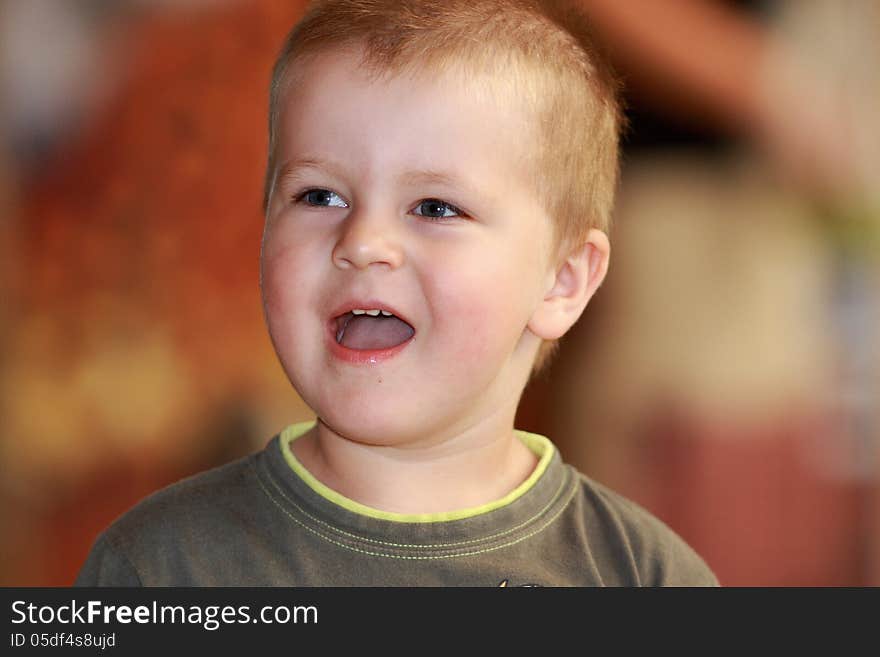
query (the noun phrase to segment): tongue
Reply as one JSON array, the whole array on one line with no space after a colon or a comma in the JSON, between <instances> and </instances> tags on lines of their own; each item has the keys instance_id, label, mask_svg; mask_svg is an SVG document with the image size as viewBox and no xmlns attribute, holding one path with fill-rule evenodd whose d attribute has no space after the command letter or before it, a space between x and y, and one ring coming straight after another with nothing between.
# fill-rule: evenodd
<instances>
[{"instance_id":1,"label":"tongue","mask_svg":"<svg viewBox=\"0 0 880 657\"><path fill-rule=\"evenodd\" d=\"M415 333L410 325L395 317L358 315L351 318L345 327L340 343L347 348L356 350L385 349L398 345L410 338Z\"/></svg>"}]
</instances>

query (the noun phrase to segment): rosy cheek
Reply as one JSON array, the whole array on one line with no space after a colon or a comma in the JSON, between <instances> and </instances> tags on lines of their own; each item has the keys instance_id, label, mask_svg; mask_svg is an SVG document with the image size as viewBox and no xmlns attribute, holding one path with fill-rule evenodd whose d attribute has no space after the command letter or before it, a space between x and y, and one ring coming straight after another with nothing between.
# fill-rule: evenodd
<instances>
[{"instance_id":1,"label":"rosy cheek","mask_svg":"<svg viewBox=\"0 0 880 657\"><path fill-rule=\"evenodd\" d=\"M275 250L267 247L264 251L261 267L263 300L267 310L277 313L283 313L296 307L296 301L294 297L299 286L295 284L299 277L297 261L289 249L283 249Z\"/></svg>"},{"instance_id":2,"label":"rosy cheek","mask_svg":"<svg viewBox=\"0 0 880 657\"><path fill-rule=\"evenodd\" d=\"M272 273L264 273L262 289L262 293L264 306L271 319L278 316L283 310L284 304L283 289L276 281Z\"/></svg>"},{"instance_id":3,"label":"rosy cheek","mask_svg":"<svg viewBox=\"0 0 880 657\"><path fill-rule=\"evenodd\" d=\"M435 305L436 338L447 341L446 354L452 353L460 366L480 363L493 348L494 338L492 310L478 292L481 283L471 284L461 283L453 288L452 281L448 281L443 295Z\"/></svg>"},{"instance_id":4,"label":"rosy cheek","mask_svg":"<svg viewBox=\"0 0 880 657\"><path fill-rule=\"evenodd\" d=\"M483 363L500 361L515 348L524 331L530 314L522 290L513 285L499 285L498 281L518 281L515 272L499 271L494 275L483 278L463 288L471 292L451 302L454 311L448 315L456 319L446 323L446 329L457 338L456 352L464 363Z\"/></svg>"},{"instance_id":5,"label":"rosy cheek","mask_svg":"<svg viewBox=\"0 0 880 657\"><path fill-rule=\"evenodd\" d=\"M492 348L491 332L487 330L487 325L479 322L477 317L473 316L470 321L465 324L459 323L458 328L459 333L453 333L457 339L455 350L463 364L474 363L476 359L484 357L487 351Z\"/></svg>"}]
</instances>

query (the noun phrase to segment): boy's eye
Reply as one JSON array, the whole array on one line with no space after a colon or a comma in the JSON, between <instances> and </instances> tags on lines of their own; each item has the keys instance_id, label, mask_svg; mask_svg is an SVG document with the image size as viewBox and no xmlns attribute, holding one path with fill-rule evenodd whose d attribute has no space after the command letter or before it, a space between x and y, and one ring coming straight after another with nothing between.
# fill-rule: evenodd
<instances>
[{"instance_id":1,"label":"boy's eye","mask_svg":"<svg viewBox=\"0 0 880 657\"><path fill-rule=\"evenodd\" d=\"M420 216L424 216L432 219L449 218L461 215L462 211L452 205L437 199L425 199L416 206L418 208L425 208L425 214L417 213ZM448 210L452 214L445 214Z\"/></svg>"},{"instance_id":2,"label":"boy's eye","mask_svg":"<svg viewBox=\"0 0 880 657\"><path fill-rule=\"evenodd\" d=\"M295 197L294 201L298 203L303 202L311 206L337 207L348 208L347 204L334 192L325 189L315 188L304 191ZM439 219L450 218L462 215L462 211L455 206L438 199L424 199L415 208L423 210L415 214L431 219Z\"/></svg>"},{"instance_id":3,"label":"boy's eye","mask_svg":"<svg viewBox=\"0 0 880 657\"><path fill-rule=\"evenodd\" d=\"M296 197L294 201L299 202L304 200L309 205L336 207L348 207L336 193L325 189L309 189ZM339 201L335 203L329 202L335 197Z\"/></svg>"}]
</instances>

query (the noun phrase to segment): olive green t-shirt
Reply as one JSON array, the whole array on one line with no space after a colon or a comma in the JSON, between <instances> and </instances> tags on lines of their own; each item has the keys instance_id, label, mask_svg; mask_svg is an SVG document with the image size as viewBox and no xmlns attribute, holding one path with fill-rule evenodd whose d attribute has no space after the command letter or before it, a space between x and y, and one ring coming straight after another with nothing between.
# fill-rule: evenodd
<instances>
[{"instance_id":1,"label":"olive green t-shirt","mask_svg":"<svg viewBox=\"0 0 880 657\"><path fill-rule=\"evenodd\" d=\"M439 514L395 514L368 508L327 488L307 472L294 456L288 445L314 425L313 421L292 425L273 438L262 451L179 482L149 496L117 520L98 537L75 583L79 586L333 586L685 586L718 585L717 579L701 558L667 526L639 506L564 464L552 443L545 437L517 430L517 435L540 459L531 477L504 498L475 509Z\"/></svg>"}]
</instances>

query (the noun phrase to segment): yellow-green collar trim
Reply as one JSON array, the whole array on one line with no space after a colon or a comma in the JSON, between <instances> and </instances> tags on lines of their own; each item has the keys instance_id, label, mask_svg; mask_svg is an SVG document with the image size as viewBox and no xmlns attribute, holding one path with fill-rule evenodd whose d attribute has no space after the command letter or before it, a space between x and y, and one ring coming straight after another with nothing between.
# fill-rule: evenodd
<instances>
[{"instance_id":1,"label":"yellow-green collar trim","mask_svg":"<svg viewBox=\"0 0 880 657\"><path fill-rule=\"evenodd\" d=\"M539 457L539 462L529 477L504 497L481 506L446 512L409 514L384 511L364 505L344 496L328 487L313 476L295 457L290 447L291 442L300 437L315 426L316 420L291 424L282 431L279 442L284 458L296 474L314 491L329 501L352 512L373 518L398 522L423 523L457 520L476 516L508 505L528 491L538 480L550 464L554 451L554 447L550 440L541 435L515 429L516 436Z\"/></svg>"}]
</instances>

